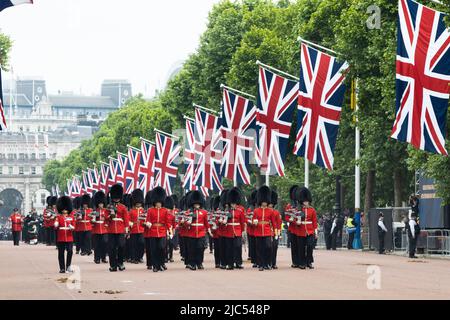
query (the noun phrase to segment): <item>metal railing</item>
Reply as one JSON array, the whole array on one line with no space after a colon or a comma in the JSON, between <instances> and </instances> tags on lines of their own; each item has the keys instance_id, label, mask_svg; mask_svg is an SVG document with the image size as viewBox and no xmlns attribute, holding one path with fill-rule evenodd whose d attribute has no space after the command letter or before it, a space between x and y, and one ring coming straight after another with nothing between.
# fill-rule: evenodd
<instances>
[{"instance_id":1,"label":"metal railing","mask_svg":"<svg viewBox=\"0 0 450 320\"><path fill-rule=\"evenodd\" d=\"M439 255L447 257L450 257L450 230L422 230L417 241L417 249L418 253L427 256L435 255ZM395 237L395 241L394 252L403 252L407 255L409 248L409 239L405 231Z\"/></svg>"}]
</instances>

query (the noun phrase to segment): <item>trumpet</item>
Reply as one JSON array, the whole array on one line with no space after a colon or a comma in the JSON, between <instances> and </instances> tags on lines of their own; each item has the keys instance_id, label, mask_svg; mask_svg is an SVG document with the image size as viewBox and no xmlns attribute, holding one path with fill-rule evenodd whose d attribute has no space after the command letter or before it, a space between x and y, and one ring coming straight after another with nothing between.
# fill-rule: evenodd
<instances>
[{"instance_id":1,"label":"trumpet","mask_svg":"<svg viewBox=\"0 0 450 320\"><path fill-rule=\"evenodd\" d=\"M146 211L142 209L138 209L138 220L141 221L146 221L147 219L147 213Z\"/></svg>"},{"instance_id":2,"label":"trumpet","mask_svg":"<svg viewBox=\"0 0 450 320\"><path fill-rule=\"evenodd\" d=\"M293 208L286 211L285 215L289 217L289 222L296 222L297 224L301 224L302 220L306 219L305 218L305 213L301 210L296 209L298 208Z\"/></svg>"},{"instance_id":3,"label":"trumpet","mask_svg":"<svg viewBox=\"0 0 450 320\"><path fill-rule=\"evenodd\" d=\"M100 212L94 211L90 214L89 213L89 217L96 221L99 217L100 219Z\"/></svg>"},{"instance_id":4,"label":"trumpet","mask_svg":"<svg viewBox=\"0 0 450 320\"><path fill-rule=\"evenodd\" d=\"M48 208L45 211L45 216L51 220L56 218L57 214L52 209Z\"/></svg>"},{"instance_id":5,"label":"trumpet","mask_svg":"<svg viewBox=\"0 0 450 320\"><path fill-rule=\"evenodd\" d=\"M227 210L223 210L225 211L218 211L217 214L219 218L219 220L218 222L222 224L227 225L229 220L232 219L232 215L231 211Z\"/></svg>"},{"instance_id":6,"label":"trumpet","mask_svg":"<svg viewBox=\"0 0 450 320\"><path fill-rule=\"evenodd\" d=\"M108 205L107 209L110 211L110 217L112 218L116 218L118 209L117 208L117 204L116 203Z\"/></svg>"}]
</instances>

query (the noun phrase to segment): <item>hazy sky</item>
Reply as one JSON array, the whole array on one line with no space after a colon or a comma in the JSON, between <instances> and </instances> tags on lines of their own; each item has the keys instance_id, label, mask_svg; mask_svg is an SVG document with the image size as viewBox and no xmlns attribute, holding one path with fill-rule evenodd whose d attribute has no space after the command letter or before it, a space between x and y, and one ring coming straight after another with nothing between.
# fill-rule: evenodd
<instances>
[{"instance_id":1,"label":"hazy sky","mask_svg":"<svg viewBox=\"0 0 450 320\"><path fill-rule=\"evenodd\" d=\"M11 54L11 62L15 75L21 77L38 76L47 80L47 89L49 93L56 93L60 90L90 95L100 93L101 82L105 79L128 79L133 84L133 93L142 92L147 96L152 95L156 89L163 86L172 67L195 51L198 45L200 35L205 31L208 13L217 0L39 0L34 0L34 5L22 5L4 10L0 14L0 30L10 36L14 42ZM4 82L9 79L9 75L5 75Z\"/></svg>"}]
</instances>

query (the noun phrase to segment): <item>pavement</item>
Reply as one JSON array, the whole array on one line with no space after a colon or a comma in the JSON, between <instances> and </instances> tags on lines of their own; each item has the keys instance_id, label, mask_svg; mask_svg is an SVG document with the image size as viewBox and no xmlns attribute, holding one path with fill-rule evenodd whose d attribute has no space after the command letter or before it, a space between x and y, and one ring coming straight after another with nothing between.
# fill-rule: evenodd
<instances>
[{"instance_id":1,"label":"pavement","mask_svg":"<svg viewBox=\"0 0 450 320\"><path fill-rule=\"evenodd\" d=\"M199 271L185 270L177 251L175 255L175 262L167 264L169 271L154 273L146 269L145 265L126 265L127 271L112 273L108 271L109 265L97 265L93 263L93 257L74 255L73 266L78 272L71 274L58 274L57 250L53 247L21 245L13 248L12 242L0 242L0 299L5 300L178 300L312 300L320 299L331 300L396 300L400 299L445 300L450 299L450 260L422 259L414 260L394 255L379 255L371 252L339 251L332 252L319 250L315 251L315 270L292 269L289 249L279 248L278 263L279 269L261 272L254 268L246 261L244 270L229 271L214 269L213 255L205 250L205 270Z\"/></svg>"}]
</instances>

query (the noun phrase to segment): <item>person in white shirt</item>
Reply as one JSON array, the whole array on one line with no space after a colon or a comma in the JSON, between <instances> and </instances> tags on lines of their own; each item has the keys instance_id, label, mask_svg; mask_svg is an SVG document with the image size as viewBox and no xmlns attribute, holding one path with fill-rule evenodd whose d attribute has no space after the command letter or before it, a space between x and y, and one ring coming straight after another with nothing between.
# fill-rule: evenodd
<instances>
[{"instance_id":1,"label":"person in white shirt","mask_svg":"<svg viewBox=\"0 0 450 320\"><path fill-rule=\"evenodd\" d=\"M385 214L381 213L379 215L378 225L379 245L379 254L385 254L385 237L388 230L385 225L384 222L384 215Z\"/></svg>"}]
</instances>

